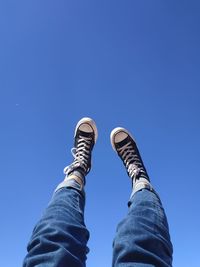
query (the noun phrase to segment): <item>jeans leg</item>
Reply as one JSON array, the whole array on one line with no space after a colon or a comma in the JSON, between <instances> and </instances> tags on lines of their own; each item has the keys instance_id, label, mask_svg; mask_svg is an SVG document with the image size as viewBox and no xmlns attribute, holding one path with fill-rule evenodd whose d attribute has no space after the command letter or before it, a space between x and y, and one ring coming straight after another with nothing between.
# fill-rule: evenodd
<instances>
[{"instance_id":1,"label":"jeans leg","mask_svg":"<svg viewBox=\"0 0 200 267\"><path fill-rule=\"evenodd\" d=\"M48 267L64 267L68 266L73 267L85 267L86 255L88 253L87 242L89 238L89 233L84 222L84 212L85 198L83 193L73 188L68 187L64 187L59 189L54 193L53 197L43 215L41 219L34 228L32 236L27 248L28 252L23 264L24 267L31 267L35 266Z\"/></svg>"},{"instance_id":2,"label":"jeans leg","mask_svg":"<svg viewBox=\"0 0 200 267\"><path fill-rule=\"evenodd\" d=\"M127 217L118 225L116 235L113 244L113 266L116 267L154 267L168 267L172 266L172 245L170 239L169 230L166 216L160 200L156 193L147 189L142 189L134 194L129 202L129 209Z\"/></svg>"}]
</instances>

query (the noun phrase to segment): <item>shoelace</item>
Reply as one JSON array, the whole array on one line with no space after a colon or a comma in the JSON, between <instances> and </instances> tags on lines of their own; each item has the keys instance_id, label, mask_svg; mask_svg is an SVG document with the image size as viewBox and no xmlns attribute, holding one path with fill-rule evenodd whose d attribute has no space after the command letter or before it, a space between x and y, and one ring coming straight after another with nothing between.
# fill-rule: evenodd
<instances>
[{"instance_id":1,"label":"shoelace","mask_svg":"<svg viewBox=\"0 0 200 267\"><path fill-rule=\"evenodd\" d=\"M77 147L72 148L71 151L72 155L74 158L74 159L73 163L68 166L64 168L64 173L67 174L68 174L76 168L80 167L83 168L84 171L87 172L89 171L88 161L90 157L90 150L92 138L91 137L87 137L79 136L78 142L77 143Z\"/></svg>"},{"instance_id":2,"label":"shoelace","mask_svg":"<svg viewBox=\"0 0 200 267\"><path fill-rule=\"evenodd\" d=\"M145 173L143 169L139 158L138 157L136 152L135 151L131 142L129 142L122 147L117 149L118 152L122 158L124 163L126 167L130 177L136 179L138 175L142 172Z\"/></svg>"}]
</instances>

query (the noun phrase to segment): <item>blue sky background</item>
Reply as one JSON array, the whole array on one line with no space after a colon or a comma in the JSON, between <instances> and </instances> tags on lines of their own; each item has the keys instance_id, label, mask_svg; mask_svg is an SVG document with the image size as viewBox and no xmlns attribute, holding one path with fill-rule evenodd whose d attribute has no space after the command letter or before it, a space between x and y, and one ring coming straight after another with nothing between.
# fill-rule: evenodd
<instances>
[{"instance_id":1,"label":"blue sky background","mask_svg":"<svg viewBox=\"0 0 200 267\"><path fill-rule=\"evenodd\" d=\"M174 249L174 267L199 267L200 216L199 211L199 174L200 128L199 124L200 106L200 1L149 1L87 0L83 1L73 0L64 1L40 0L0 1L0 120L1 128L0 135L1 189L0 200L1 220L0 225L1 249L0 266L9 267L20 266L26 253L26 246L33 228L47 204L55 187L63 178L62 169L71 162L70 148L73 144L74 127L79 119L85 116L90 116L96 121L99 131L99 138L93 154L93 169L88 177L86 189L87 193L86 222L91 234L89 245L91 249L87 263L88 267L111 266L112 250L112 242L117 224L127 213L127 203L130 193L130 183L121 162L112 150L109 139L110 131L117 126L123 126L129 129L136 139L153 184L160 195L168 217Z\"/></svg>"}]
</instances>

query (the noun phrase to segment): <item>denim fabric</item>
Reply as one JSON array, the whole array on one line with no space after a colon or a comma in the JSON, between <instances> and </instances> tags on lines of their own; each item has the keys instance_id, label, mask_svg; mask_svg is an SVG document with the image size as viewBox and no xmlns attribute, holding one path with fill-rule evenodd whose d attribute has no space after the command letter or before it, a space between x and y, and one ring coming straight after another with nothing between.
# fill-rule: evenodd
<instances>
[{"instance_id":1,"label":"denim fabric","mask_svg":"<svg viewBox=\"0 0 200 267\"><path fill-rule=\"evenodd\" d=\"M170 240L169 231L167 220L165 213L158 195L154 192L147 189L143 189L133 194L129 203L129 211L125 219L121 222L119 224L117 228L116 236L113 243L113 261L112 266L117 267L168 267L172 266L172 245Z\"/></svg>"},{"instance_id":2,"label":"denim fabric","mask_svg":"<svg viewBox=\"0 0 200 267\"><path fill-rule=\"evenodd\" d=\"M41 219L34 228L32 236L27 248L28 252L23 264L24 267L64 267L85 267L86 255L89 250L86 245L89 238L89 233L85 226L84 219L84 206L85 204L84 195L76 189L64 187L54 193L53 197L48 206Z\"/></svg>"},{"instance_id":3,"label":"denim fabric","mask_svg":"<svg viewBox=\"0 0 200 267\"><path fill-rule=\"evenodd\" d=\"M80 191L70 187L63 187L55 192L52 199L42 217L35 227L30 241L27 248L28 252L23 265L25 267L41 266L46 267L85 267L86 255L88 253L87 242L89 237L89 233L84 224L84 208L85 202L84 195ZM118 226L113 245L113 261L112 265L116 267L148 267L152 266L161 267L167 267L171 266L172 258L172 246L170 240L167 221L161 202L155 193L146 189L144 189L135 193L132 197L129 203L129 211L127 216Z\"/></svg>"}]
</instances>

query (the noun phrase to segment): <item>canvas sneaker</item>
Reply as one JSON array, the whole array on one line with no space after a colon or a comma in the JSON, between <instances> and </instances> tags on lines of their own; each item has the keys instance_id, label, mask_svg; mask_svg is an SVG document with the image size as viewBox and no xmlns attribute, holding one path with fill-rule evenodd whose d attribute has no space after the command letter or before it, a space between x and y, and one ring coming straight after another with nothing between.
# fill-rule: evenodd
<instances>
[{"instance_id":1,"label":"canvas sneaker","mask_svg":"<svg viewBox=\"0 0 200 267\"><path fill-rule=\"evenodd\" d=\"M71 150L74 160L70 165L64 168L64 172L68 177L72 172L76 171L78 171L82 174L83 178L86 174L88 174L91 168L91 158L92 150L97 139L98 134L96 125L94 121L90 118L85 117L80 120L77 124L75 129L74 138L74 146Z\"/></svg>"},{"instance_id":2,"label":"canvas sneaker","mask_svg":"<svg viewBox=\"0 0 200 267\"><path fill-rule=\"evenodd\" d=\"M132 178L133 182L141 178L147 179L149 182L149 177L146 170L141 157L138 149L136 143L131 135L126 129L120 127L116 127L118 128L113 129L110 136L111 142L113 148L121 159L125 167L130 178Z\"/></svg>"}]
</instances>

